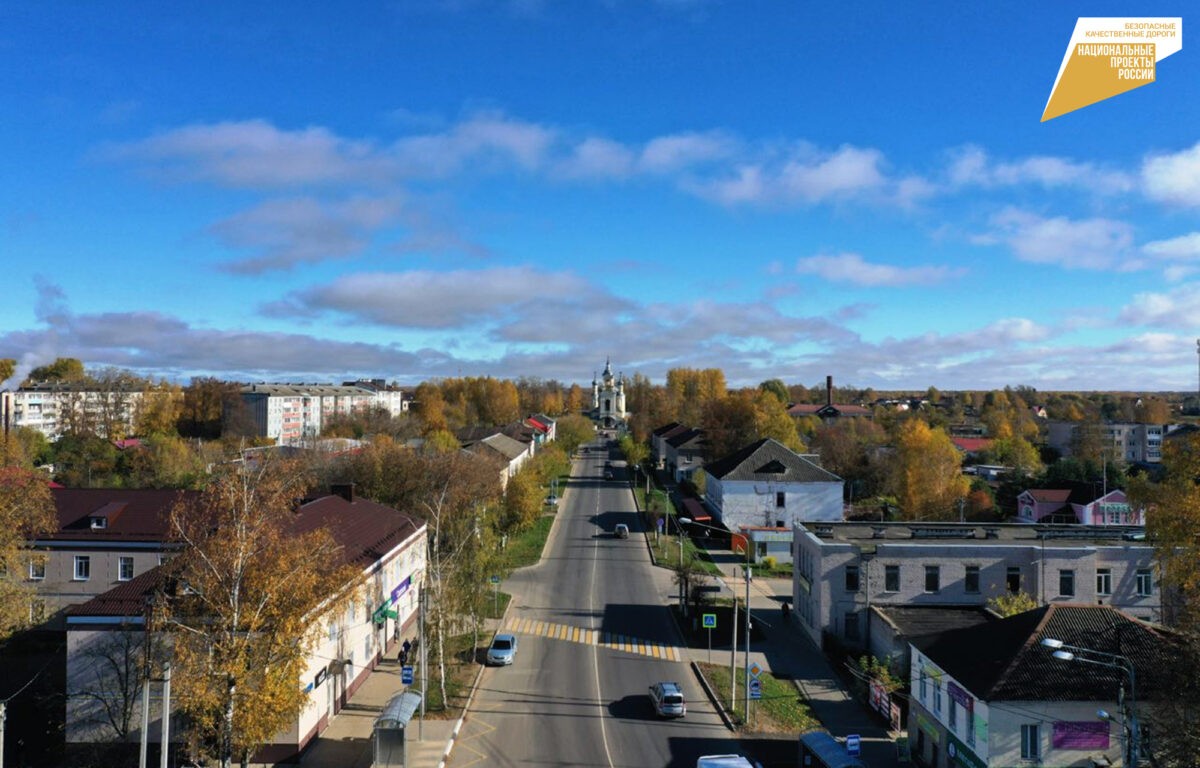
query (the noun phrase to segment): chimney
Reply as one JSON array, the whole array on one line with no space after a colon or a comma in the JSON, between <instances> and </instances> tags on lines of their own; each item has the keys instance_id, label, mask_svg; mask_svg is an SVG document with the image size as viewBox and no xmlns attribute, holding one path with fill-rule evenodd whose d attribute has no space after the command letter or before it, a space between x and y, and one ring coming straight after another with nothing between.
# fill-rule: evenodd
<instances>
[{"instance_id":1,"label":"chimney","mask_svg":"<svg viewBox=\"0 0 1200 768\"><path fill-rule=\"evenodd\" d=\"M354 487L354 483L336 483L330 485L330 491L332 495L340 496L349 503L354 503L355 499Z\"/></svg>"},{"instance_id":2,"label":"chimney","mask_svg":"<svg viewBox=\"0 0 1200 768\"><path fill-rule=\"evenodd\" d=\"M826 405L831 406L833 405L833 384L831 375L827 375L826 380L826 393L827 397L826 401Z\"/></svg>"}]
</instances>

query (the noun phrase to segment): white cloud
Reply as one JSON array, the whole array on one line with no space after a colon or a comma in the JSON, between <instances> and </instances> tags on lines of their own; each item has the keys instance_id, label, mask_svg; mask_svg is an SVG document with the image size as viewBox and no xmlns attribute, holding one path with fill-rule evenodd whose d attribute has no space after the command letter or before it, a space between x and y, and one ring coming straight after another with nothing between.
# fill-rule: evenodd
<instances>
[{"instance_id":1,"label":"white cloud","mask_svg":"<svg viewBox=\"0 0 1200 768\"><path fill-rule=\"evenodd\" d=\"M1009 207L991 218L995 230L979 242L986 242L988 237L1007 243L1020 260L1034 263L1055 264L1065 268L1101 270L1116 268L1125 271L1143 266L1141 262L1128 258L1133 240L1132 229L1127 223L1104 218L1074 220L1064 217L1044 218L1032 213Z\"/></svg>"},{"instance_id":2,"label":"white cloud","mask_svg":"<svg viewBox=\"0 0 1200 768\"><path fill-rule=\"evenodd\" d=\"M1189 148L1176 153L1155 155L1146 158L1142 164L1141 173L1143 188L1147 196L1154 200L1180 206L1191 207L1200 206L1200 142Z\"/></svg>"},{"instance_id":3,"label":"white cloud","mask_svg":"<svg viewBox=\"0 0 1200 768\"><path fill-rule=\"evenodd\" d=\"M739 143L736 139L717 132L701 133L692 132L662 136L650 140L642 148L638 165L647 172L656 173L672 173L733 156L738 151Z\"/></svg>"},{"instance_id":4,"label":"white cloud","mask_svg":"<svg viewBox=\"0 0 1200 768\"><path fill-rule=\"evenodd\" d=\"M1155 241L1144 244L1141 249L1143 253L1163 260L1180 261L1189 261L1200 259L1200 232L1193 232L1188 234L1165 240Z\"/></svg>"},{"instance_id":5,"label":"white cloud","mask_svg":"<svg viewBox=\"0 0 1200 768\"><path fill-rule=\"evenodd\" d=\"M402 208L398 199L357 197L335 202L326 202L307 197L271 200L212 225L211 232L229 248L255 251L254 256L226 263L225 269L232 272L256 274L272 269L288 269L301 264L354 256L367 247L373 233L396 222Z\"/></svg>"},{"instance_id":6,"label":"white cloud","mask_svg":"<svg viewBox=\"0 0 1200 768\"><path fill-rule=\"evenodd\" d=\"M1101 168L1091 163L1050 156L1034 156L1006 162L993 161L981 147L968 145L952 152L948 175L951 183L957 186L1003 187L1031 184L1047 188L1077 187L1101 194L1115 194L1127 192L1134 187L1134 180L1128 173Z\"/></svg>"},{"instance_id":7,"label":"white cloud","mask_svg":"<svg viewBox=\"0 0 1200 768\"><path fill-rule=\"evenodd\" d=\"M567 158L563 160L558 169L560 175L567 177L599 179L608 178L624 178L633 172L635 158L633 152L622 144L603 138L589 137L577 144Z\"/></svg>"},{"instance_id":8,"label":"white cloud","mask_svg":"<svg viewBox=\"0 0 1200 768\"><path fill-rule=\"evenodd\" d=\"M401 173L408 176L442 176L460 172L470 163L475 170L512 165L525 170L533 170L542 166L557 138L557 131L493 111L476 113L440 132L404 137L393 143L386 154L389 159L394 159Z\"/></svg>"},{"instance_id":9,"label":"white cloud","mask_svg":"<svg viewBox=\"0 0 1200 768\"><path fill-rule=\"evenodd\" d=\"M1123 323L1141 326L1179 328L1195 328L1200 326L1200 284L1190 283L1166 292L1147 292L1135 294L1132 301L1119 312L1119 320Z\"/></svg>"},{"instance_id":10,"label":"white cloud","mask_svg":"<svg viewBox=\"0 0 1200 768\"><path fill-rule=\"evenodd\" d=\"M934 266L901 267L887 264L869 263L856 253L843 253L835 255L819 255L799 259L795 271L804 274L813 274L834 282L844 282L867 287L917 285L929 285L966 274L966 269Z\"/></svg>"}]
</instances>

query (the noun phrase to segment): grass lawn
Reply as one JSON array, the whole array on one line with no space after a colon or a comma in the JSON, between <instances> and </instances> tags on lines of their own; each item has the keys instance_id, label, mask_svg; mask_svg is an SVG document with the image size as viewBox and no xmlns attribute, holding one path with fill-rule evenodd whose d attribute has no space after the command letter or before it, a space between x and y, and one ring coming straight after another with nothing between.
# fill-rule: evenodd
<instances>
[{"instance_id":1,"label":"grass lawn","mask_svg":"<svg viewBox=\"0 0 1200 768\"><path fill-rule=\"evenodd\" d=\"M764 672L760 677L762 689L762 699L751 701L749 725L743 722L745 706L744 670L740 667L736 670L737 684L737 711L730 714L732 720L746 733L801 733L821 726L815 717L791 681L779 680ZM722 707L729 713L730 670L728 665L699 663L701 670L721 702Z\"/></svg>"},{"instance_id":2,"label":"grass lawn","mask_svg":"<svg viewBox=\"0 0 1200 768\"><path fill-rule=\"evenodd\" d=\"M508 537L505 547L499 555L498 567L503 578L517 568L535 564L539 561L554 520L554 515L543 515L530 528Z\"/></svg>"},{"instance_id":3,"label":"grass lawn","mask_svg":"<svg viewBox=\"0 0 1200 768\"><path fill-rule=\"evenodd\" d=\"M446 700L443 701L437 674L437 658L431 653L429 657L428 690L426 701L426 715L432 719L453 719L460 715L467 702L467 697L480 666L477 660L486 649L491 640L491 634L482 630L479 635L479 645L472 650L472 634L450 637L446 650ZM420 680L418 667L415 687L419 688Z\"/></svg>"},{"instance_id":4,"label":"grass lawn","mask_svg":"<svg viewBox=\"0 0 1200 768\"><path fill-rule=\"evenodd\" d=\"M650 532L646 534L649 538L656 562L661 567L675 567L679 562L679 537L664 534L659 536L656 543L654 533ZM705 572L714 576L722 575L719 567L714 563L706 550L696 546L689 537L683 537L683 555L684 559L696 558L701 564Z\"/></svg>"}]
</instances>

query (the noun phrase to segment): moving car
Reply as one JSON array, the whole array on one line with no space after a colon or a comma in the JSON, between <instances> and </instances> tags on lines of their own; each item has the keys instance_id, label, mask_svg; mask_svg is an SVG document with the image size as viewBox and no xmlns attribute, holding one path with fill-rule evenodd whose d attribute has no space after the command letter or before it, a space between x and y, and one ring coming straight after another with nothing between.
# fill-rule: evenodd
<instances>
[{"instance_id":1,"label":"moving car","mask_svg":"<svg viewBox=\"0 0 1200 768\"><path fill-rule=\"evenodd\" d=\"M681 687L675 682L659 682L649 687L651 701L656 714L661 717L682 717L686 715L686 705Z\"/></svg>"},{"instance_id":2,"label":"moving car","mask_svg":"<svg viewBox=\"0 0 1200 768\"><path fill-rule=\"evenodd\" d=\"M509 634L498 634L494 638L486 654L486 665L509 665L513 664L518 645L516 636Z\"/></svg>"},{"instance_id":3,"label":"moving car","mask_svg":"<svg viewBox=\"0 0 1200 768\"><path fill-rule=\"evenodd\" d=\"M623 523L619 523L614 528L614 537L623 539L629 537L629 529L627 525Z\"/></svg>"}]
</instances>

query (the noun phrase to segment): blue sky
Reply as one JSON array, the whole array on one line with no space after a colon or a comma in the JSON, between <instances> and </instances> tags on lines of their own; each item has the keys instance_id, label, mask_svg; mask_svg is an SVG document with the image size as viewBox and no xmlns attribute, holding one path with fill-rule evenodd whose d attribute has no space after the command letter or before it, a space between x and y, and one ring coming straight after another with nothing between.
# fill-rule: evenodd
<instances>
[{"instance_id":1,"label":"blue sky","mask_svg":"<svg viewBox=\"0 0 1200 768\"><path fill-rule=\"evenodd\" d=\"M695 0L412 0L387 4L5 4L0 14L0 357L15 357L27 368L65 355L185 382L192 375L280 381L378 376L407 383L453 375L534 376L584 382L611 355L615 368L659 380L672 367L721 367L732 383L824 381L882 389L982 389L1022 384L1048 389L1194 390L1200 316L1200 60L1190 51L1184 6L1089 3L816 3ZM1184 50L1158 64L1158 82L1045 123L1039 121L1077 16L1184 16Z\"/></svg>"}]
</instances>

